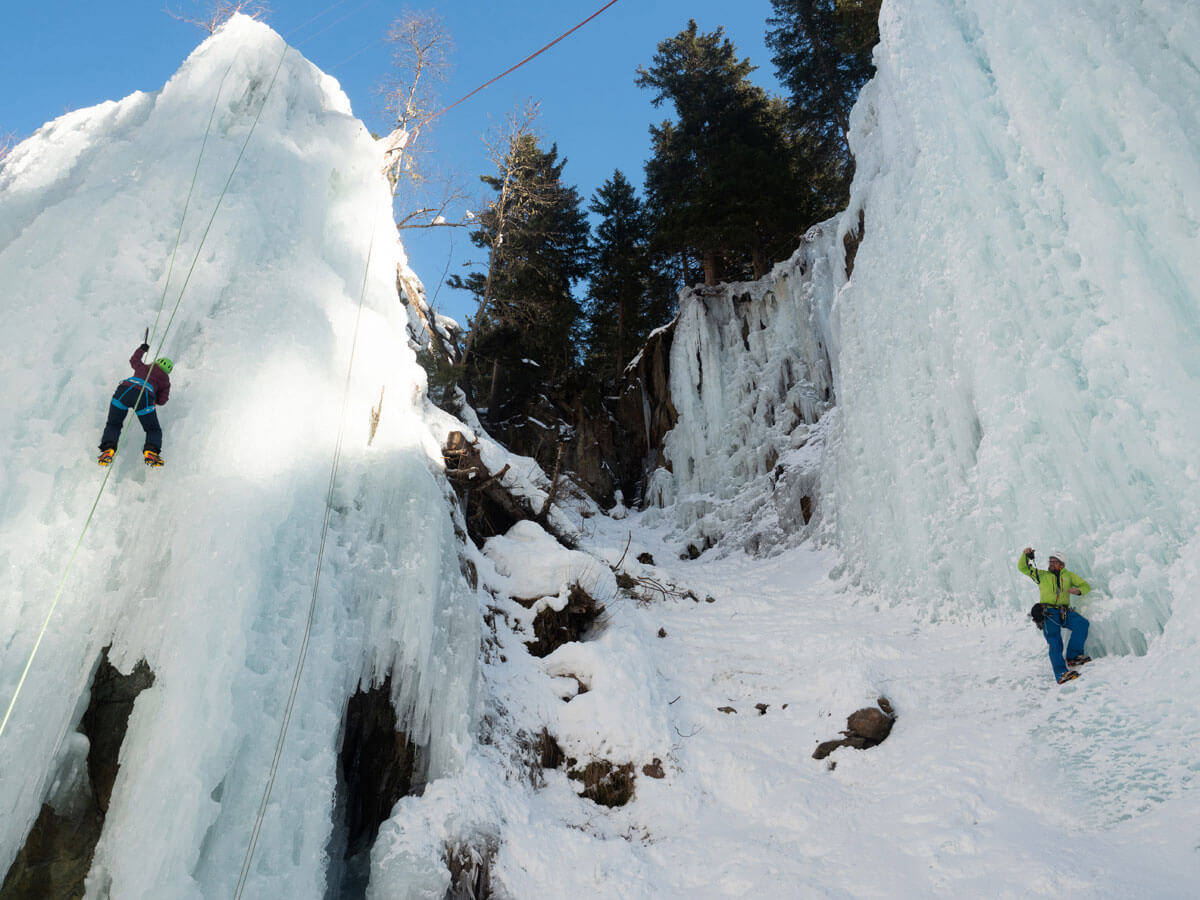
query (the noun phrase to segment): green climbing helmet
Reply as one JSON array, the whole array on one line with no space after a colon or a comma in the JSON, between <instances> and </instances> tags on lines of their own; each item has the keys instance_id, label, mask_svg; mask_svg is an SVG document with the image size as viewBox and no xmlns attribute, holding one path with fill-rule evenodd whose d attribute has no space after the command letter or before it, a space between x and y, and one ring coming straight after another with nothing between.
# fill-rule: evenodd
<instances>
[{"instance_id":1,"label":"green climbing helmet","mask_svg":"<svg viewBox=\"0 0 1200 900\"><path fill-rule=\"evenodd\" d=\"M173 364L172 360L166 357L161 357L155 360L155 364L167 374L169 375L173 369Z\"/></svg>"}]
</instances>

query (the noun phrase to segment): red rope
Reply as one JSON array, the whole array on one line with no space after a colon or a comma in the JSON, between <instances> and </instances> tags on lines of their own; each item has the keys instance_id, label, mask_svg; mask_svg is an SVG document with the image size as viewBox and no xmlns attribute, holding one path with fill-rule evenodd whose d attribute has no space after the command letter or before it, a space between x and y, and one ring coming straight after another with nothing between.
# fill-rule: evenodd
<instances>
[{"instance_id":1,"label":"red rope","mask_svg":"<svg viewBox=\"0 0 1200 900\"><path fill-rule=\"evenodd\" d=\"M560 36L504 72L494 77L466 95L428 118L420 124L424 125L469 99L489 86L529 62L591 21L615 4L618 0L611 0L590 16Z\"/></svg>"}]
</instances>

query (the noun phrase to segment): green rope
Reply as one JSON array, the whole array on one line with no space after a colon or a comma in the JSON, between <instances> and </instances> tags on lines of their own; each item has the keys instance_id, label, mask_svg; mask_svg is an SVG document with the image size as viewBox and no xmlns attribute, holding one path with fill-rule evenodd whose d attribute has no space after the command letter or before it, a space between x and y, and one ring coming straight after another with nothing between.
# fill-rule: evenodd
<instances>
[{"instance_id":1,"label":"green rope","mask_svg":"<svg viewBox=\"0 0 1200 900\"><path fill-rule=\"evenodd\" d=\"M236 52L234 58L226 70L221 80L210 114L187 194L172 252L169 266L153 327L150 333L151 340L158 334L158 326L165 303L186 218L209 136L217 107L226 80L237 60Z\"/></svg>"},{"instance_id":2,"label":"green rope","mask_svg":"<svg viewBox=\"0 0 1200 900\"><path fill-rule=\"evenodd\" d=\"M111 466L106 471L87 518L74 547L54 597L0 725L0 736L2 736L61 597L67 579L72 569L81 545L112 473ZM262 114L289 48L285 45L262 104L253 122L206 226L171 314L159 340L158 348L153 355L155 359L159 356L217 213ZM196 178L225 79L236 61L236 54L221 82L209 119L184 211L185 217ZM182 218L167 278L155 323L155 331L163 309L183 225ZM139 390L132 409L137 410L145 391L144 383ZM118 439L118 451L125 436L124 431Z\"/></svg>"},{"instance_id":3,"label":"green rope","mask_svg":"<svg viewBox=\"0 0 1200 900\"><path fill-rule=\"evenodd\" d=\"M243 158L249 142L258 124L274 86L286 55L291 48L285 45L284 51L281 55L273 74L265 96L241 147L232 169L221 191L216 204L202 234L201 239L163 333L159 346L160 350L170 329L197 264L205 242L224 198Z\"/></svg>"},{"instance_id":4,"label":"green rope","mask_svg":"<svg viewBox=\"0 0 1200 900\"><path fill-rule=\"evenodd\" d=\"M0 722L0 736L2 736L58 604L84 538L112 473L110 466L106 471L83 526L71 553L55 594L3 718ZM170 259L167 277L160 300L154 326L155 333L164 306L187 214L214 117L224 85L237 59L236 53L234 59L224 73L216 93L187 194ZM146 387L142 384L133 408L137 409ZM125 433L118 437L118 450Z\"/></svg>"},{"instance_id":5,"label":"green rope","mask_svg":"<svg viewBox=\"0 0 1200 900\"><path fill-rule=\"evenodd\" d=\"M350 397L351 378L379 216L377 211L373 217L372 228L358 304L343 394L339 426L330 473L312 595L291 687L270 770L236 888L234 900L240 900L248 878L252 861L281 759L283 749L293 713L310 639L317 603L320 579L329 528L334 505L334 489L342 451L346 416Z\"/></svg>"}]
</instances>

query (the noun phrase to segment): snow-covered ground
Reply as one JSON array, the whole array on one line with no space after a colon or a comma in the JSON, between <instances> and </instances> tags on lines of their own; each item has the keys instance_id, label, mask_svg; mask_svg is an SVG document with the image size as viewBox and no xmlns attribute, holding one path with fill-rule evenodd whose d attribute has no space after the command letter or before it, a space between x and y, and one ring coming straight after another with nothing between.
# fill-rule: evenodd
<instances>
[{"instance_id":1,"label":"snow-covered ground","mask_svg":"<svg viewBox=\"0 0 1200 900\"><path fill-rule=\"evenodd\" d=\"M993 613L922 620L884 595L863 593L830 576L835 554L800 547L763 560L737 553L682 562L671 532L647 527L636 517L595 520L586 547L594 556L668 588L609 595L603 623L585 640L537 661L515 646L529 635L527 613L511 600L495 600L499 644L484 667L491 717L530 732L547 725L569 756L633 763L637 776L633 802L613 810L577 798L578 787L559 770L548 770L538 791L522 775L523 754L502 734L476 748L465 772L408 803L430 821L461 823L464 807L473 811L461 833L492 836L499 847L492 873L506 897L859 897L886 896L1190 897L1200 870L1200 812L1191 793L1200 764L1200 724L1189 699L1161 687L1176 676L1179 655L1168 636L1147 656L1096 660L1072 686L1053 684L1041 636L1028 620ZM588 577L588 566L523 525L520 550L498 538L488 556L523 570L542 593ZM824 762L811 758L817 743L839 737L848 715L884 695L896 710L896 725L885 743L866 751L839 748ZM665 778L643 774L657 759ZM648 551L655 565L634 561Z\"/></svg>"},{"instance_id":2,"label":"snow-covered ground","mask_svg":"<svg viewBox=\"0 0 1200 900\"><path fill-rule=\"evenodd\" d=\"M428 405L394 284L405 255L394 239L380 152L333 83L265 27L240 17L198 49L163 90L64 115L21 144L0 165L0 276L5 314L4 473L0 478L0 704L0 869L17 855L44 799L70 807L89 742L75 731L102 646L124 672L145 658L156 681L136 699L87 889L94 898L231 897L260 824L245 896L335 897L340 889L338 757L347 698L390 674L399 724L420 748L419 791L397 802L371 851L367 897L443 897L455 858L487 859L495 897L1191 897L1200 868L1200 710L1199 370L1200 96L1200 17L1191 1L884 0L878 76L855 109L852 140L859 162L851 208L762 286L739 288L739 309L685 307L674 345L672 472L655 476L659 508L613 520L574 500L551 512L556 532L578 535L570 551L528 521L476 548L463 540L439 451L450 430L479 439L483 462L538 509L549 479L490 440L467 410L460 421ZM1057 552L1096 589L1081 604L1095 624L1094 661L1067 687L1054 685L1041 638L1024 616L1035 591L1013 568L1024 545ZM161 471L140 467L136 423L110 471L91 462L109 397L146 325L175 366ZM633 799L612 809L582 797L567 764L540 766L545 733L577 767L596 759L632 770ZM571 608L576 587L606 608L590 630L539 659L526 651L538 612ZM814 760L811 752L882 695L896 708L896 728L881 746ZM862 211L866 227L850 279L841 264L843 239ZM800 494L819 500L809 527L797 519ZM680 557L695 542L717 544L695 561Z\"/></svg>"}]
</instances>

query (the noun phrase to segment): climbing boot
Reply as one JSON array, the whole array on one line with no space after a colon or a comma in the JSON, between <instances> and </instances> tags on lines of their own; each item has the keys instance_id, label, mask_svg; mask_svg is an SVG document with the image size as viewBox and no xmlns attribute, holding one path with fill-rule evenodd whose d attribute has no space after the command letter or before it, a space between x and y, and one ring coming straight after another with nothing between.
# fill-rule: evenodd
<instances>
[{"instance_id":1,"label":"climbing boot","mask_svg":"<svg viewBox=\"0 0 1200 900\"><path fill-rule=\"evenodd\" d=\"M1091 657L1086 655L1080 655L1078 656L1072 657L1066 660L1066 665L1074 667L1081 666L1091 661Z\"/></svg>"},{"instance_id":2,"label":"climbing boot","mask_svg":"<svg viewBox=\"0 0 1200 900\"><path fill-rule=\"evenodd\" d=\"M110 448L102 451L99 456L97 461L100 466L107 467L112 461L115 455L115 450Z\"/></svg>"},{"instance_id":3,"label":"climbing boot","mask_svg":"<svg viewBox=\"0 0 1200 900\"><path fill-rule=\"evenodd\" d=\"M145 464L150 467L162 467L165 463L164 461L158 453L148 449L143 451Z\"/></svg>"},{"instance_id":4,"label":"climbing boot","mask_svg":"<svg viewBox=\"0 0 1200 900\"><path fill-rule=\"evenodd\" d=\"M1079 673L1075 671L1069 670L1057 679L1057 683L1061 685L1064 684L1079 677Z\"/></svg>"}]
</instances>

